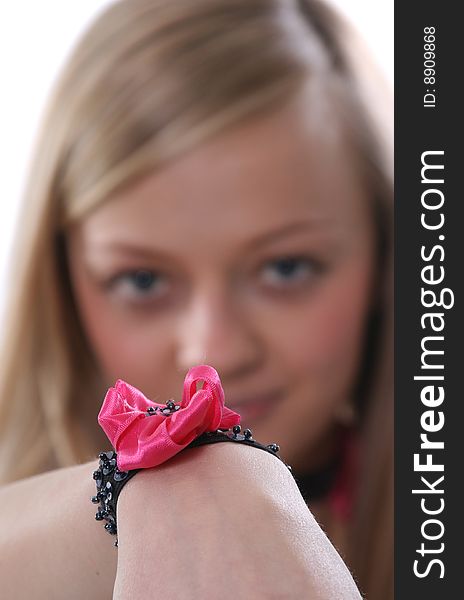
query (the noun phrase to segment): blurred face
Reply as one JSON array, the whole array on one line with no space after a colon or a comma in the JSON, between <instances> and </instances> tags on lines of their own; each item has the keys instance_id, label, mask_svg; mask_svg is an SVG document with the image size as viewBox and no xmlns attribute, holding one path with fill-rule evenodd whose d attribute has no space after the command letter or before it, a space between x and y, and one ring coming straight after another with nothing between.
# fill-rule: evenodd
<instances>
[{"instance_id":1,"label":"blurred face","mask_svg":"<svg viewBox=\"0 0 464 600\"><path fill-rule=\"evenodd\" d=\"M222 381L228 406L242 415L242 426L251 427L255 438L264 443L279 442L285 459L296 468L317 464L330 446L337 414L349 398L359 367L367 312L371 300L374 268L374 234L368 199L353 168L351 152L331 118L311 119L303 101L212 139L117 195L97 209L69 233L69 257L72 281L83 325L109 386L119 377L140 388L150 398L162 403L171 397L180 402L185 373L192 365L209 364L217 369ZM88 418L94 420L100 406L93 406Z\"/></svg>"}]
</instances>

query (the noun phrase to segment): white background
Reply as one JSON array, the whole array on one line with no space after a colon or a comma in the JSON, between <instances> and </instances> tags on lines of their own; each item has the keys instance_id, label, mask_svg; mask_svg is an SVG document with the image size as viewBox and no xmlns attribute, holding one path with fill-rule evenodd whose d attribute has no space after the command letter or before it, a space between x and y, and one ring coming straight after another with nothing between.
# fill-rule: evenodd
<instances>
[{"instance_id":1,"label":"white background","mask_svg":"<svg viewBox=\"0 0 464 600\"><path fill-rule=\"evenodd\" d=\"M38 124L51 84L80 32L112 0L39 0L16 1L6 0L0 8L0 71L2 79L0 98L0 158L2 191L0 201L0 315L2 310L9 276L14 276L14 264L7 273L7 266L19 200L23 190L25 174ZM358 28L373 53L375 61L383 70L388 81L393 87L393 0L331 0Z\"/></svg>"}]
</instances>

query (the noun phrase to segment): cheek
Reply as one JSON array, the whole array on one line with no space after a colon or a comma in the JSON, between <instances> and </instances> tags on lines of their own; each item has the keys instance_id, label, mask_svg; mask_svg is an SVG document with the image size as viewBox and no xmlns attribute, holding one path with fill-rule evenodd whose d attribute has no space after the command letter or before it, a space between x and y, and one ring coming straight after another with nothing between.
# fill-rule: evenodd
<instances>
[{"instance_id":1,"label":"cheek","mask_svg":"<svg viewBox=\"0 0 464 600\"><path fill-rule=\"evenodd\" d=\"M293 312L284 333L279 342L284 345L282 349L282 360L293 377L302 384L311 386L311 395L327 399L334 398L347 393L348 388L358 369L362 344L364 328L370 295L370 270L367 264L362 266L358 263L347 267L335 274L310 297L306 305Z\"/></svg>"},{"instance_id":2,"label":"cheek","mask_svg":"<svg viewBox=\"0 0 464 600\"><path fill-rule=\"evenodd\" d=\"M266 425L257 432L263 438L277 438L285 450L290 464L297 468L306 469L313 459L317 464L332 430L338 407L349 399L360 367L363 337L370 298L371 285L370 268L358 259L351 265L345 265L314 289L305 302L274 315L272 323L279 323L279 328L268 328L269 341L268 349L273 348L272 368L286 384L285 400L274 413Z\"/></svg>"},{"instance_id":3,"label":"cheek","mask_svg":"<svg viewBox=\"0 0 464 600\"><path fill-rule=\"evenodd\" d=\"M83 327L101 371L108 385L112 385L117 378L121 378L142 389L147 396L164 392L163 387L172 389L168 380L173 365L168 355L169 342L168 337L169 327L161 326L146 318L130 316L114 303L83 274L74 275L74 291ZM153 330L156 325L156 334Z\"/></svg>"},{"instance_id":4,"label":"cheek","mask_svg":"<svg viewBox=\"0 0 464 600\"><path fill-rule=\"evenodd\" d=\"M371 288L370 266L357 260L341 269L319 286L303 305L286 311L286 315L278 318L274 314L274 323L281 322L278 331L274 330L273 347L275 351L273 358L274 371L282 376L287 385L286 400L272 416L264 429L258 432L262 437L278 438L286 449L289 462L301 467L307 463L310 450L313 444L323 444L324 435L331 431L337 408L350 397L360 364L362 345Z\"/></svg>"}]
</instances>

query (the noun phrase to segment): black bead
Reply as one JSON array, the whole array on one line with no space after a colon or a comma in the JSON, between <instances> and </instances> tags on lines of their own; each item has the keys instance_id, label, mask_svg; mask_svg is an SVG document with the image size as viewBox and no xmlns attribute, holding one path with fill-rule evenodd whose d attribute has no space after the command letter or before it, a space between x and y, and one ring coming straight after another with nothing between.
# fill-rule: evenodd
<instances>
[{"instance_id":1,"label":"black bead","mask_svg":"<svg viewBox=\"0 0 464 600\"><path fill-rule=\"evenodd\" d=\"M249 429L245 429L243 433L243 434L245 437L245 439L250 439L252 436L252 431Z\"/></svg>"},{"instance_id":2,"label":"black bead","mask_svg":"<svg viewBox=\"0 0 464 600\"><path fill-rule=\"evenodd\" d=\"M272 443L267 446L270 450L274 452L278 452L280 449L279 445L275 443Z\"/></svg>"},{"instance_id":3,"label":"black bead","mask_svg":"<svg viewBox=\"0 0 464 600\"><path fill-rule=\"evenodd\" d=\"M241 429L241 426L239 425L235 425L232 430L234 434L236 434L240 433Z\"/></svg>"},{"instance_id":4,"label":"black bead","mask_svg":"<svg viewBox=\"0 0 464 600\"><path fill-rule=\"evenodd\" d=\"M96 496L92 496L91 501L92 503L97 504L99 503L99 498Z\"/></svg>"},{"instance_id":5,"label":"black bead","mask_svg":"<svg viewBox=\"0 0 464 600\"><path fill-rule=\"evenodd\" d=\"M156 413L155 408L150 406L147 410L147 413L150 414L150 415Z\"/></svg>"},{"instance_id":6,"label":"black bead","mask_svg":"<svg viewBox=\"0 0 464 600\"><path fill-rule=\"evenodd\" d=\"M175 405L173 401L171 400L166 403L167 406L170 410L174 410L175 409Z\"/></svg>"},{"instance_id":7,"label":"black bead","mask_svg":"<svg viewBox=\"0 0 464 600\"><path fill-rule=\"evenodd\" d=\"M100 511L98 511L95 516L95 518L98 522L99 521L103 520L103 517Z\"/></svg>"},{"instance_id":8,"label":"black bead","mask_svg":"<svg viewBox=\"0 0 464 600\"><path fill-rule=\"evenodd\" d=\"M115 525L112 523L106 523L104 527L110 534L114 535L117 533Z\"/></svg>"},{"instance_id":9,"label":"black bead","mask_svg":"<svg viewBox=\"0 0 464 600\"><path fill-rule=\"evenodd\" d=\"M96 480L101 478L102 476L102 472L99 470L97 470L93 472L93 479Z\"/></svg>"},{"instance_id":10,"label":"black bead","mask_svg":"<svg viewBox=\"0 0 464 600\"><path fill-rule=\"evenodd\" d=\"M117 481L122 481L127 478L128 474L128 472L127 472L116 470L114 474L113 475L114 480Z\"/></svg>"},{"instance_id":11,"label":"black bead","mask_svg":"<svg viewBox=\"0 0 464 600\"><path fill-rule=\"evenodd\" d=\"M108 451L106 452L101 452L99 455L100 460L103 461L104 464L108 463L109 461L116 457L116 455L114 451Z\"/></svg>"}]
</instances>

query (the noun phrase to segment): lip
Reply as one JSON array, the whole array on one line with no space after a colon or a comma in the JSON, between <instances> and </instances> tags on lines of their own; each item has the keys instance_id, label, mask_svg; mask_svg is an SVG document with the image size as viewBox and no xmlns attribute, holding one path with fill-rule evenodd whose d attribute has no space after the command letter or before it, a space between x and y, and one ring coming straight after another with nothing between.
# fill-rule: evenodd
<instances>
[{"instance_id":1,"label":"lip","mask_svg":"<svg viewBox=\"0 0 464 600\"><path fill-rule=\"evenodd\" d=\"M282 396L281 392L275 392L271 393L256 396L228 402L226 398L225 405L230 409L240 414L242 422L246 424L255 424L269 414L281 400Z\"/></svg>"}]
</instances>

